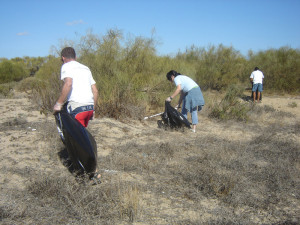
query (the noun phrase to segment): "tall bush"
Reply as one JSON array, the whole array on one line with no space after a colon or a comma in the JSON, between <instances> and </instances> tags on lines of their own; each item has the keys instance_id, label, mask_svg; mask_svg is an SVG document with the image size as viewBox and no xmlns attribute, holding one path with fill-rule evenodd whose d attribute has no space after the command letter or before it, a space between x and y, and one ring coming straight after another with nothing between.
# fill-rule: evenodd
<instances>
[{"instance_id":1,"label":"tall bush","mask_svg":"<svg viewBox=\"0 0 300 225\"><path fill-rule=\"evenodd\" d=\"M166 73L172 69L191 77L200 85L203 90L212 89L220 91L225 90L231 85L246 84L250 86L249 77L254 67L259 66L265 74L265 89L272 89L287 92L299 92L300 57L299 51L284 47L278 50L273 49L255 54L250 51L248 58L243 57L239 52L232 47L218 46L211 46L207 48L192 46L183 52L179 52L175 57L167 56L158 56L156 50L157 41L153 38L137 37L125 39L123 33L117 29L112 29L102 36L89 32L80 38L79 42L65 41L60 47L56 48L56 54L60 54L62 47L73 46L77 53L77 60L90 68L96 81L99 92L99 99L97 111L102 115L118 118L123 117L141 117L146 107L154 109L163 107L165 98L173 91L174 85L166 80ZM33 79L27 79L24 87L29 86L37 96L41 99L41 103L45 109L52 110L52 106L59 94L61 85L60 76L60 57L47 57ZM225 102L221 107L226 107Z\"/></svg>"},{"instance_id":2,"label":"tall bush","mask_svg":"<svg viewBox=\"0 0 300 225\"><path fill-rule=\"evenodd\" d=\"M47 113L52 111L52 108L59 95L62 86L62 82L60 79L60 70L61 62L60 58L56 58L52 56L49 56L41 68L34 77L30 77L22 81L21 89L25 91L30 91L32 99L37 103L42 111L47 114Z\"/></svg>"},{"instance_id":3,"label":"tall bush","mask_svg":"<svg viewBox=\"0 0 300 225\"><path fill-rule=\"evenodd\" d=\"M15 62L11 60L6 60L6 59L1 62L0 63L0 84L15 81L19 81L28 76L24 62L22 60L20 61Z\"/></svg>"},{"instance_id":4,"label":"tall bush","mask_svg":"<svg viewBox=\"0 0 300 225\"><path fill-rule=\"evenodd\" d=\"M246 61L242 55L237 51L231 47L226 47L222 45L217 46L219 47L212 46L206 51L202 51L198 63L196 77L196 81L200 84L203 89L212 89L219 90L226 89L230 84L239 83L241 78L244 76L243 71Z\"/></svg>"},{"instance_id":5,"label":"tall bush","mask_svg":"<svg viewBox=\"0 0 300 225\"><path fill-rule=\"evenodd\" d=\"M250 55L249 62L252 66L252 67L257 66L261 69L265 76L264 83L264 89L270 89L276 91L291 93L295 93L300 91L300 50L292 49L288 47L284 47L277 49L272 49L265 51L261 51L256 54Z\"/></svg>"}]
</instances>

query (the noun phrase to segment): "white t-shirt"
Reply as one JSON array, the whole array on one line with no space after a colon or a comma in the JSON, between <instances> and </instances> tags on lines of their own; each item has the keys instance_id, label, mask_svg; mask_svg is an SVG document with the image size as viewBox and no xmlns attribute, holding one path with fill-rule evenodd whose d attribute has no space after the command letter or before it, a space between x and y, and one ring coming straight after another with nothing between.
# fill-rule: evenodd
<instances>
[{"instance_id":1,"label":"white t-shirt","mask_svg":"<svg viewBox=\"0 0 300 225\"><path fill-rule=\"evenodd\" d=\"M257 71L253 71L250 76L250 78L253 78L253 84L257 84L258 83L262 84L263 82L264 75L263 74L260 70L255 70Z\"/></svg>"},{"instance_id":2,"label":"white t-shirt","mask_svg":"<svg viewBox=\"0 0 300 225\"><path fill-rule=\"evenodd\" d=\"M181 85L181 90L185 93L191 90L192 88L197 87L198 87L198 84L189 77L184 75L178 75L174 78L174 82L176 86Z\"/></svg>"},{"instance_id":3,"label":"white t-shirt","mask_svg":"<svg viewBox=\"0 0 300 225\"><path fill-rule=\"evenodd\" d=\"M61 80L63 80L67 77L72 78L72 88L69 94L67 99L68 101L72 101L89 105L93 105L94 103L92 90L91 85L95 84L96 83L93 78L90 69L86 66L76 61L70 61L70 62L63 64L62 68L61 69Z\"/></svg>"}]
</instances>

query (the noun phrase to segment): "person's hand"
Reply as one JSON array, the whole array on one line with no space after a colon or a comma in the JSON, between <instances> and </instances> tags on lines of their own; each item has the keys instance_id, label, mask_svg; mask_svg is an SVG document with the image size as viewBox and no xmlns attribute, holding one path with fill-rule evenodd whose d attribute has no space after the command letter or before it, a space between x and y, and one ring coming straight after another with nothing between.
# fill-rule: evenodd
<instances>
[{"instance_id":1,"label":"person's hand","mask_svg":"<svg viewBox=\"0 0 300 225\"><path fill-rule=\"evenodd\" d=\"M171 97L169 97L164 101L171 102L172 101Z\"/></svg>"},{"instance_id":2,"label":"person's hand","mask_svg":"<svg viewBox=\"0 0 300 225\"><path fill-rule=\"evenodd\" d=\"M53 108L53 110L54 114L60 111L61 111L62 107L62 104L61 104L57 102L56 103Z\"/></svg>"}]
</instances>

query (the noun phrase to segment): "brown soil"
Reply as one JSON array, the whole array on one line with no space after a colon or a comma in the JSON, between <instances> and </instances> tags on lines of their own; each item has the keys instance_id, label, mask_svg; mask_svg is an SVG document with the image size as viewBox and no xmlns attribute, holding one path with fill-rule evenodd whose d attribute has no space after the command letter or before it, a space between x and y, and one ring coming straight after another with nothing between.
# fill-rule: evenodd
<instances>
[{"instance_id":1,"label":"brown soil","mask_svg":"<svg viewBox=\"0 0 300 225\"><path fill-rule=\"evenodd\" d=\"M119 121L108 118L98 118L91 121L88 128L96 140L98 147L98 168L103 177L103 183L92 188L99 191L111 190L119 193L115 199L118 210L114 211L116 217L112 221L119 224L130 222L137 224L173 224L238 223L255 224L298 223L300 212L300 164L299 159L300 147L300 97L280 97L264 96L263 102L258 105L265 111L251 116L251 121L247 123L230 121L222 122L209 118L205 110L199 113L199 123L196 134L187 129L176 131L159 129L157 125L158 117L143 121ZM21 224L23 220L33 224L35 220L26 210L30 201L27 197L18 196L16 192L31 193L33 182L45 182L46 177L61 179L76 186L75 178L62 162L59 154L64 148L56 131L54 117L42 115L31 103L25 94L16 92L13 99L0 99L1 116L0 121L1 130L0 141L0 184L1 188L0 201L0 220L6 224ZM294 166L283 173L279 163L286 163ZM70 219L64 223L87 224L83 219L78 221ZM274 156L276 147L276 160L272 162L264 152L270 151L270 158ZM55 221L62 221L64 216L54 213ZM279 150L286 151L293 149L291 156ZM265 175L269 167L275 170ZM50 205L44 204L45 210L49 210ZM260 149L253 148L259 142ZM38 212L42 213L41 204ZM113 199L112 194L106 198ZM45 219L45 224L51 223ZM90 223L97 224L96 220ZM204 166L196 168L199 164ZM35 222L40 224L43 220ZM270 182L265 181L270 177Z\"/></svg>"}]
</instances>

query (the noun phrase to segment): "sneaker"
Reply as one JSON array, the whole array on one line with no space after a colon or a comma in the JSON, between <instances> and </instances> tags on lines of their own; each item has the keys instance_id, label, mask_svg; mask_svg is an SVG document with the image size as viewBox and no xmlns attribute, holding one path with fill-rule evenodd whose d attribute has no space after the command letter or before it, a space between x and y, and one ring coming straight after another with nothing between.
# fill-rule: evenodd
<instances>
[{"instance_id":1,"label":"sneaker","mask_svg":"<svg viewBox=\"0 0 300 225\"><path fill-rule=\"evenodd\" d=\"M190 130L194 133L197 132L193 129Z\"/></svg>"}]
</instances>

